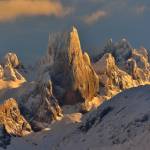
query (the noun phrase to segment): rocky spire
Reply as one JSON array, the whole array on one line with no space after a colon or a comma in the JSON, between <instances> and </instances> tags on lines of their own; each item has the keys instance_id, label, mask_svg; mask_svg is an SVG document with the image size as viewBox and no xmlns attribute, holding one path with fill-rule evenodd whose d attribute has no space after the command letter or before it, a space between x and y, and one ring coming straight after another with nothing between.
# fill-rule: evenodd
<instances>
[{"instance_id":1,"label":"rocky spire","mask_svg":"<svg viewBox=\"0 0 150 150\"><path fill-rule=\"evenodd\" d=\"M73 56L78 55L80 57L82 55L81 44L80 46L80 41L77 29L73 26L72 29L69 34L70 34L69 37L69 44L67 48L68 48L68 52L70 60L71 62L73 58L71 57L75 57Z\"/></svg>"},{"instance_id":2,"label":"rocky spire","mask_svg":"<svg viewBox=\"0 0 150 150\"><path fill-rule=\"evenodd\" d=\"M49 74L49 72L44 72L42 76L39 77L39 79L36 84L32 91L25 95L22 101L20 102L23 110L25 111L24 115L30 120L31 125L34 131L38 131L41 130L49 125L52 121L62 119L60 118L64 115L63 114L62 110L57 100L54 96L53 94L51 78ZM27 115L28 114L30 115Z\"/></svg>"},{"instance_id":3,"label":"rocky spire","mask_svg":"<svg viewBox=\"0 0 150 150\"><path fill-rule=\"evenodd\" d=\"M40 95L41 99L40 101L41 101L40 107L38 109L38 113L36 115L37 119L42 120L44 120L46 122L51 122L52 120L56 120L63 116L62 113L62 111L58 103L57 99L53 96L53 92L51 79L49 74L47 71L42 77L42 78L39 82L38 88L39 88ZM52 115L49 115L50 114Z\"/></svg>"},{"instance_id":4,"label":"rocky spire","mask_svg":"<svg viewBox=\"0 0 150 150\"><path fill-rule=\"evenodd\" d=\"M74 103L87 101L91 101L93 97L97 95L98 87L98 78L96 74L91 65L90 59L87 53L83 53L81 47L80 41L77 29L73 27L72 26L71 31L57 34L50 37L48 52L49 58L53 58L53 64L51 67L50 73L51 75L54 87L54 93L62 93L58 95L58 99L61 99L61 103L73 104Z\"/></svg>"}]
</instances>

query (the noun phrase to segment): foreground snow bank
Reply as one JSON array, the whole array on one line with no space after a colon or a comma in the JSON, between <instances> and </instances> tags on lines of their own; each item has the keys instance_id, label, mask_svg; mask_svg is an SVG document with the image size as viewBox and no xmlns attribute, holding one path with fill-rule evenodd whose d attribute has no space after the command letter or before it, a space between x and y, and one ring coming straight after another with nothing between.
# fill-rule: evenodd
<instances>
[{"instance_id":1,"label":"foreground snow bank","mask_svg":"<svg viewBox=\"0 0 150 150\"><path fill-rule=\"evenodd\" d=\"M74 121L68 118L74 118L74 117L65 116L62 120L51 125L49 130L40 132L41 133L35 133L29 136L30 137L12 139L11 144L8 148L10 150L18 150L23 148L30 150L30 149L35 150L33 149L40 150L70 150L70 149L74 150L78 149L79 150L125 150L129 149L134 150L149 150L150 144L150 91L150 86L142 86L140 87L131 89L121 93L110 100L112 101L107 101L103 104L96 110L87 114L83 119L81 123ZM82 117L78 113L75 118Z\"/></svg>"}]
</instances>

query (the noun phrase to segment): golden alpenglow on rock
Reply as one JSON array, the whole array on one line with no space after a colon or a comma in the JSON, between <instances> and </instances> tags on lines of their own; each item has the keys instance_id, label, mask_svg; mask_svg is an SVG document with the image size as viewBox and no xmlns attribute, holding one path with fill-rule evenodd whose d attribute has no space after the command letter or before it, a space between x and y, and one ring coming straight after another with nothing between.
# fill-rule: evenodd
<instances>
[{"instance_id":1,"label":"golden alpenglow on rock","mask_svg":"<svg viewBox=\"0 0 150 150\"><path fill-rule=\"evenodd\" d=\"M0 0L0 150L6 149L7 150L150 150L150 40L150 0L46 0Z\"/></svg>"},{"instance_id":2,"label":"golden alpenglow on rock","mask_svg":"<svg viewBox=\"0 0 150 150\"><path fill-rule=\"evenodd\" d=\"M56 95L62 104L74 104L78 102L86 103L92 101L95 96L97 96L97 92L99 91L99 81L98 77L93 69L91 64L90 59L87 53L83 53L81 48L80 41L77 29L73 27L70 32L66 32L55 35L50 35L49 41L49 45L48 52L49 56L48 57L53 59L53 63L51 66L51 71L52 80L54 85L55 93L59 93L57 94Z\"/></svg>"},{"instance_id":3,"label":"golden alpenglow on rock","mask_svg":"<svg viewBox=\"0 0 150 150\"><path fill-rule=\"evenodd\" d=\"M99 150L100 147L109 145L111 147L120 145L124 147L124 143L130 145L127 141L135 140L135 137L141 137L148 132L148 126L150 123L149 104L150 74L149 51L142 47L138 49L133 48L127 39L123 39L118 42L113 43L112 39L108 40L103 49L95 56L90 56L82 48L77 28L73 27L68 31L49 34L48 46L46 54L39 59L35 64L28 65L23 64L15 53L9 52L5 55L4 59L0 60L0 144L0 148L5 148L12 150L20 150L20 146L27 144L25 148L32 150L33 148L41 150L57 150L83 149L83 150L92 149ZM90 142L94 140L95 144Z\"/></svg>"},{"instance_id":4,"label":"golden alpenglow on rock","mask_svg":"<svg viewBox=\"0 0 150 150\"><path fill-rule=\"evenodd\" d=\"M148 58L148 53L146 49L144 48L136 49L132 48L131 44L125 39L123 39L117 43L113 43L112 40L107 42L106 46L102 52L103 55L98 59L96 61L93 65L93 67L96 72L99 76L100 86L100 95L105 97L103 98L105 99L109 99L118 93L126 89L139 86L141 85L150 84L150 66Z\"/></svg>"},{"instance_id":5,"label":"golden alpenglow on rock","mask_svg":"<svg viewBox=\"0 0 150 150\"><path fill-rule=\"evenodd\" d=\"M17 100L15 100L11 98L11 99L6 100L3 105L2 103L0 106L0 125L1 123L4 127L4 128L8 134L16 136L24 136L29 135L32 131L32 130L29 124L25 119L20 113L20 111L18 107L18 105L16 101Z\"/></svg>"}]
</instances>

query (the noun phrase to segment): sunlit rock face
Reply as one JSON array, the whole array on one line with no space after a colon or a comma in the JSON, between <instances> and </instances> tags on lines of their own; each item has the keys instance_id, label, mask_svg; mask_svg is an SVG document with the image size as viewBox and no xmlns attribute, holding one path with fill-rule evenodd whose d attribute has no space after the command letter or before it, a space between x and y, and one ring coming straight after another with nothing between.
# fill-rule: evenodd
<instances>
[{"instance_id":1,"label":"sunlit rock face","mask_svg":"<svg viewBox=\"0 0 150 150\"><path fill-rule=\"evenodd\" d=\"M18 69L20 65L21 65L19 60L16 54L14 53L9 53L5 55L2 65L0 65L0 79L6 80L7 81L11 80L12 81L20 80L20 81L24 82L26 81L24 77L19 73Z\"/></svg>"},{"instance_id":2,"label":"sunlit rock face","mask_svg":"<svg viewBox=\"0 0 150 150\"><path fill-rule=\"evenodd\" d=\"M5 80L10 80L14 81L18 80L25 81L25 79L16 69L11 66L11 64L7 64L9 65L5 65L4 70L4 74Z\"/></svg>"},{"instance_id":3,"label":"sunlit rock face","mask_svg":"<svg viewBox=\"0 0 150 150\"><path fill-rule=\"evenodd\" d=\"M24 115L29 119L33 129L33 130L37 131L42 129L44 128L54 120L60 120L63 115L62 109L60 107L57 100L54 96L52 90L52 84L51 79L48 72L45 72L40 78L35 87L31 92L24 96L23 100L20 102L22 107L23 112L24 110Z\"/></svg>"},{"instance_id":4,"label":"sunlit rock face","mask_svg":"<svg viewBox=\"0 0 150 150\"><path fill-rule=\"evenodd\" d=\"M11 64L13 68L15 68L19 66L20 64L20 62L16 54L14 53L7 53L4 58L4 64L6 65Z\"/></svg>"},{"instance_id":5,"label":"sunlit rock face","mask_svg":"<svg viewBox=\"0 0 150 150\"><path fill-rule=\"evenodd\" d=\"M148 53L146 49L144 48L142 48L138 50L134 49L132 51L131 59L130 57L126 62L127 66L126 68L129 74L133 76L134 79L139 81L140 83L148 81L146 82L149 82L150 80L150 65L148 59Z\"/></svg>"},{"instance_id":6,"label":"sunlit rock face","mask_svg":"<svg viewBox=\"0 0 150 150\"><path fill-rule=\"evenodd\" d=\"M24 136L29 134L33 131L32 130L29 124L21 114L17 104L16 100L15 100L11 98L11 99L6 100L4 103L5 104L0 105L0 125L3 125L6 132L11 135L18 136Z\"/></svg>"},{"instance_id":7,"label":"sunlit rock face","mask_svg":"<svg viewBox=\"0 0 150 150\"><path fill-rule=\"evenodd\" d=\"M128 60L133 59L134 59L136 63L138 68L147 69L149 66L148 57L149 59L148 53L146 49L142 47L139 49L134 49L131 45L127 39L123 39L118 42L114 43L113 44L112 39L110 43L109 40L106 44L106 45L103 51L103 54L107 53L111 53L115 59L117 66L121 69L125 71L127 71L128 68L127 65Z\"/></svg>"},{"instance_id":8,"label":"sunlit rock face","mask_svg":"<svg viewBox=\"0 0 150 150\"><path fill-rule=\"evenodd\" d=\"M54 91L60 102L60 103L65 104L73 104L79 102L83 102L92 101L92 100L97 94L97 92L99 88L99 81L98 77L93 69L91 65L90 59L87 53L83 53L81 47L78 32L77 30L74 26L70 32L62 33L56 35L49 38L49 40L48 57L52 59L50 63L51 64L51 68L50 72L54 86Z\"/></svg>"},{"instance_id":9,"label":"sunlit rock face","mask_svg":"<svg viewBox=\"0 0 150 150\"><path fill-rule=\"evenodd\" d=\"M115 65L115 60L111 53L106 53L100 60L93 65L93 66L95 70L99 76L100 80L100 95L104 95L110 98L114 95L122 91L123 90L136 86L136 81L134 81L130 75L124 71L118 68L116 64Z\"/></svg>"},{"instance_id":10,"label":"sunlit rock face","mask_svg":"<svg viewBox=\"0 0 150 150\"><path fill-rule=\"evenodd\" d=\"M150 83L150 69L148 59L148 53L146 49L144 48L136 49L132 48L131 44L125 39L122 39L122 40L114 44L111 39L108 41L101 55L99 55L99 59L95 58L98 60L93 64L93 66L100 79L100 95L104 95L109 97L109 98L116 94L117 93L122 91L122 90L141 85Z\"/></svg>"},{"instance_id":11,"label":"sunlit rock face","mask_svg":"<svg viewBox=\"0 0 150 150\"><path fill-rule=\"evenodd\" d=\"M3 79L4 75L4 70L1 64L0 67L0 79Z\"/></svg>"},{"instance_id":12,"label":"sunlit rock face","mask_svg":"<svg viewBox=\"0 0 150 150\"><path fill-rule=\"evenodd\" d=\"M11 95L16 97L18 101L19 107L23 115L31 125L33 129L33 130L38 131L48 126L53 120L58 120L59 118L60 120L63 115L62 109L60 107L56 98L53 96L52 87L51 76L50 78L49 72L44 71L40 74L37 75L39 79L34 79L36 80L31 83L27 82L26 81L22 75L20 74L18 70L20 69L21 64L16 54L10 53L8 53L5 57L1 66L0 67L0 73L1 81L0 83L2 83L1 89L6 88L6 94L7 92L7 88L11 90L11 88L18 88L18 90L14 90L14 94L10 92L10 96ZM9 131L7 133L13 132L13 126L8 126L7 130ZM14 87L12 86L12 87L8 85L10 83L11 85L15 85ZM6 97L11 97L8 95L6 95ZM21 136L21 134L17 136Z\"/></svg>"}]
</instances>

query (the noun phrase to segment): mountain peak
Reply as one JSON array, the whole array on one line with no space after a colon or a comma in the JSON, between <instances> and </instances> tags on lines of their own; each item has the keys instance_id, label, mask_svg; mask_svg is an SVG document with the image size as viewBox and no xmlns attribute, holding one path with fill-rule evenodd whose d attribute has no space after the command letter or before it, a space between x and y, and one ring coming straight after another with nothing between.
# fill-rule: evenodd
<instances>
[{"instance_id":1,"label":"mountain peak","mask_svg":"<svg viewBox=\"0 0 150 150\"><path fill-rule=\"evenodd\" d=\"M69 50L73 52L74 53L78 51L81 51L81 46L79 36L77 29L73 26L72 29L71 33L70 31L69 44Z\"/></svg>"},{"instance_id":2,"label":"mountain peak","mask_svg":"<svg viewBox=\"0 0 150 150\"><path fill-rule=\"evenodd\" d=\"M19 72L20 62L16 54L14 53L10 53L10 52L6 54L2 62L2 64L0 64L0 79L5 80L9 80L13 81L20 80L21 82L25 82L26 80Z\"/></svg>"},{"instance_id":3,"label":"mountain peak","mask_svg":"<svg viewBox=\"0 0 150 150\"><path fill-rule=\"evenodd\" d=\"M78 32L76 27L74 26L72 26L72 30L70 31L74 32Z\"/></svg>"},{"instance_id":4,"label":"mountain peak","mask_svg":"<svg viewBox=\"0 0 150 150\"><path fill-rule=\"evenodd\" d=\"M70 33L70 46L71 44L75 46L75 45L78 46L79 49L81 49L80 40L77 28L76 29L73 25L72 30ZM77 48L77 47L76 46L76 48Z\"/></svg>"},{"instance_id":5,"label":"mountain peak","mask_svg":"<svg viewBox=\"0 0 150 150\"><path fill-rule=\"evenodd\" d=\"M93 69L91 65L90 59L87 53L83 53L81 47L79 35L76 27L73 26L70 31L63 33L58 34L49 38L50 39L49 43L48 54L47 58L51 58L51 59L53 63L51 66L51 71L50 75L54 86L54 92L56 93L60 93L55 97L59 100L64 104L73 104L79 102L92 101L93 98L97 95L98 87L98 77Z\"/></svg>"},{"instance_id":6,"label":"mountain peak","mask_svg":"<svg viewBox=\"0 0 150 150\"><path fill-rule=\"evenodd\" d=\"M16 54L14 53L9 52L9 53L6 54L4 58L4 64L6 65L11 64L13 68L14 66L15 68L19 66L20 64L20 62Z\"/></svg>"}]
</instances>

